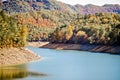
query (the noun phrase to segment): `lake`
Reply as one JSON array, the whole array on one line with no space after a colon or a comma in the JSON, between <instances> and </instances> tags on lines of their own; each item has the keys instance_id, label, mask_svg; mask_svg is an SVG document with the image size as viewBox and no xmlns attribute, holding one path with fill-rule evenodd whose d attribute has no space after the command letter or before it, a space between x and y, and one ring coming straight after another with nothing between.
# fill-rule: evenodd
<instances>
[{"instance_id":1,"label":"lake","mask_svg":"<svg viewBox=\"0 0 120 80\"><path fill-rule=\"evenodd\" d=\"M88 52L84 51L65 50L60 50L46 49L30 47L26 47L28 48L36 53L42 57L42 59L37 61L28 63L26 64L14 66L4 67L0 68L0 80L120 80L120 55L113 55L101 53Z\"/></svg>"}]
</instances>

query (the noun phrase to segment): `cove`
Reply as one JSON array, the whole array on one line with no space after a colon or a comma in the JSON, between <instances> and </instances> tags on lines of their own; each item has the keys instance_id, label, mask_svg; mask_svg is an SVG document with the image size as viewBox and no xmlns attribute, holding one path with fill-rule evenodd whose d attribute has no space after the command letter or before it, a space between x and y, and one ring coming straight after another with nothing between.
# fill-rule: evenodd
<instances>
[{"instance_id":1,"label":"cove","mask_svg":"<svg viewBox=\"0 0 120 80\"><path fill-rule=\"evenodd\" d=\"M119 77L120 71L120 55L113 55L101 53L88 52L84 51L65 50L61 50L47 49L31 47L26 47L36 53L42 57L42 59L35 62L32 62L21 65L6 67L0 68L0 80L120 80L120 75Z\"/></svg>"}]
</instances>

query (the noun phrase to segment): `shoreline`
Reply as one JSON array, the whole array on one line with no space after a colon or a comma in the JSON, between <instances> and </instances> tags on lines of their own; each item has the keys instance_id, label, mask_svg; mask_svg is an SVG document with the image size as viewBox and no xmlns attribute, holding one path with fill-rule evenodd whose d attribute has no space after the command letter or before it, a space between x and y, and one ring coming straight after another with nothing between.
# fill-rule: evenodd
<instances>
[{"instance_id":1,"label":"shoreline","mask_svg":"<svg viewBox=\"0 0 120 80\"><path fill-rule=\"evenodd\" d=\"M41 57L33 52L26 48L9 48L5 49L1 49L0 52L0 67L5 66L10 66L23 64L34 61L39 60Z\"/></svg>"},{"instance_id":2,"label":"shoreline","mask_svg":"<svg viewBox=\"0 0 120 80\"><path fill-rule=\"evenodd\" d=\"M59 50L78 50L83 51L98 52L105 53L116 54L120 54L120 46L112 46L100 45L96 45L84 44L86 45L80 44L63 44L61 43L62 44L58 43L54 44L56 43L42 42L29 42L28 45L29 46L37 47L42 48L56 49Z\"/></svg>"}]
</instances>

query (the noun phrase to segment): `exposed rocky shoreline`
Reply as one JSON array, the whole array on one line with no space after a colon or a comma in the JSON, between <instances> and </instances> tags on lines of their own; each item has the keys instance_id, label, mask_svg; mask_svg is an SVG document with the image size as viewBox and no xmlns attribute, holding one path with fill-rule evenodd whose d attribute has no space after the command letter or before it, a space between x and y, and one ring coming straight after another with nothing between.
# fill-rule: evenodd
<instances>
[{"instance_id":1,"label":"exposed rocky shoreline","mask_svg":"<svg viewBox=\"0 0 120 80\"><path fill-rule=\"evenodd\" d=\"M56 49L61 50L77 50L86 51L97 52L101 52L115 54L120 54L120 46L111 46L95 45L90 45L74 44L55 44L47 42L29 42L28 45L29 46L37 47L42 48ZM28 62L33 61L40 59L40 56L38 55L26 48L10 48L6 49L0 49L0 66L5 66L9 65L7 66L12 65L23 64Z\"/></svg>"},{"instance_id":2,"label":"exposed rocky shoreline","mask_svg":"<svg viewBox=\"0 0 120 80\"><path fill-rule=\"evenodd\" d=\"M7 66L12 65L23 64L28 62L33 61L40 59L40 56L39 56L33 52L26 48L9 48L7 49L0 49L0 66Z\"/></svg>"},{"instance_id":3,"label":"exposed rocky shoreline","mask_svg":"<svg viewBox=\"0 0 120 80\"><path fill-rule=\"evenodd\" d=\"M39 48L47 48L54 49L67 50L76 50L87 51L96 52L100 52L109 53L120 54L120 46L111 46L97 45L89 45L75 44L54 44L48 43L50 44L45 45Z\"/></svg>"},{"instance_id":4,"label":"exposed rocky shoreline","mask_svg":"<svg viewBox=\"0 0 120 80\"><path fill-rule=\"evenodd\" d=\"M85 51L98 52L108 53L115 54L120 54L120 46L113 46L99 45L89 45L85 44L87 45L79 44L59 44L58 42L58 44L46 42L31 42L27 45L30 46L32 46L42 48L58 49L59 50L78 50Z\"/></svg>"}]
</instances>

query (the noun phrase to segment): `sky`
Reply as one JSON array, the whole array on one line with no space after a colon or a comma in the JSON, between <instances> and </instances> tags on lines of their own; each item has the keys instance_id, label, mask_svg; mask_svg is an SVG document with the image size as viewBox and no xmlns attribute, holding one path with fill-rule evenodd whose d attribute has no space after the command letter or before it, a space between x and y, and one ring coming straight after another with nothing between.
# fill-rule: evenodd
<instances>
[{"instance_id":1,"label":"sky","mask_svg":"<svg viewBox=\"0 0 120 80\"><path fill-rule=\"evenodd\" d=\"M120 0L56 0L59 1L69 4L73 5L78 4L84 5L89 4L97 5L101 6L105 4L120 4Z\"/></svg>"}]
</instances>

